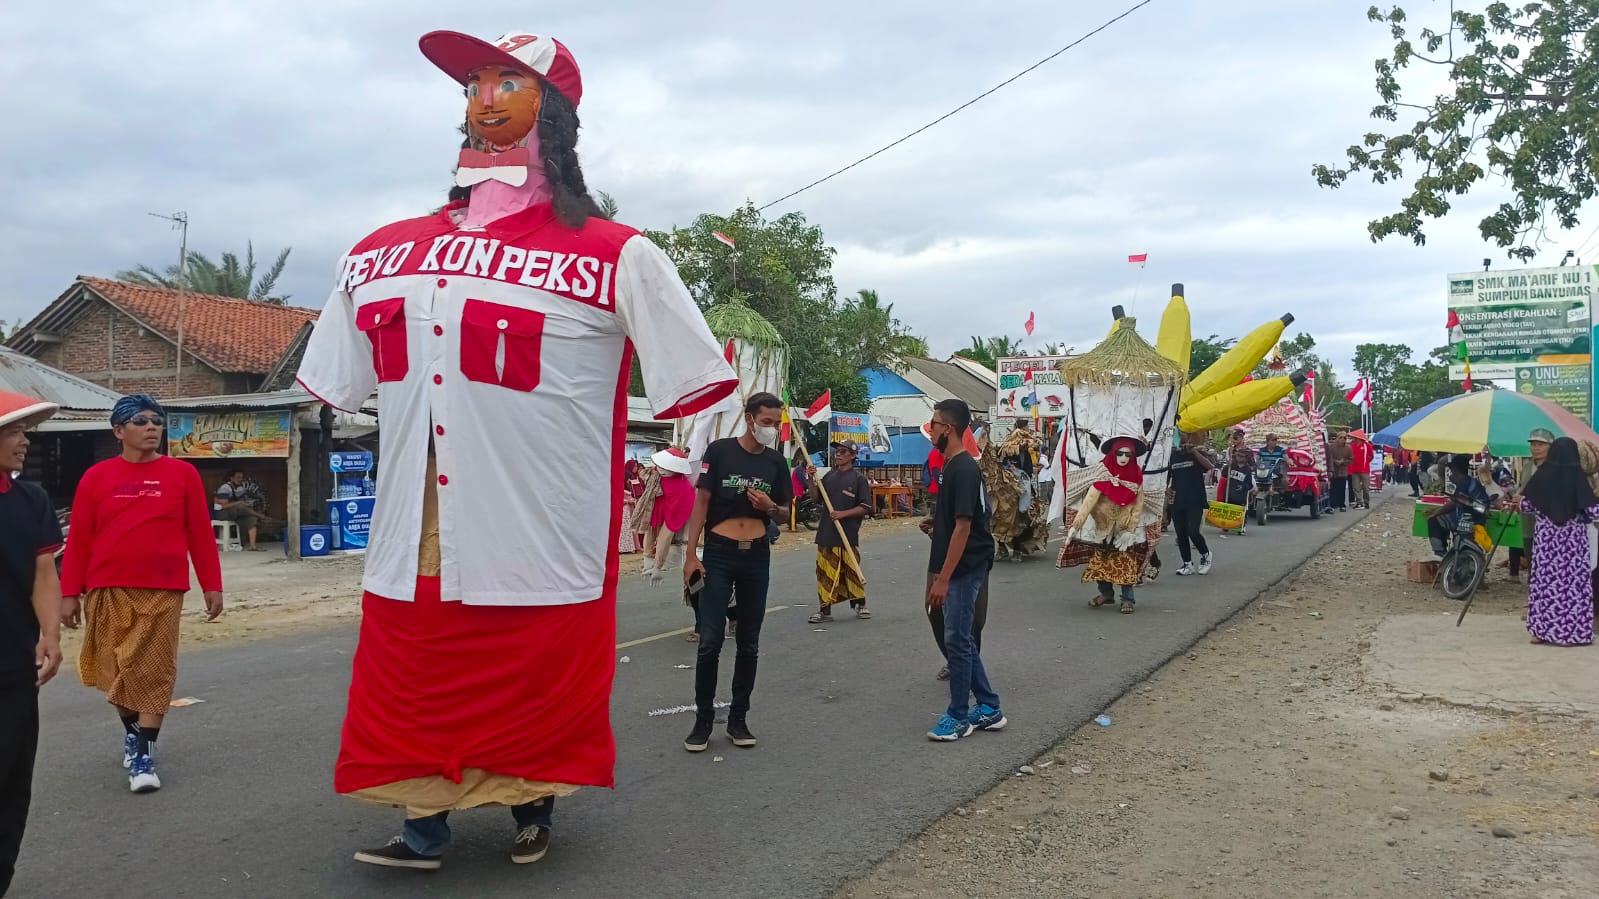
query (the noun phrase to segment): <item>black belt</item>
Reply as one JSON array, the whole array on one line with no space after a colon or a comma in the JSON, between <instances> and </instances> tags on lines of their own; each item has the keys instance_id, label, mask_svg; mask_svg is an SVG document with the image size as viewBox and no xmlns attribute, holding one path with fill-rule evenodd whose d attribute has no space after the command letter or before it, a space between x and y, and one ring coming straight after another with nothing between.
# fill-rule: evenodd
<instances>
[{"instance_id":1,"label":"black belt","mask_svg":"<svg viewBox=\"0 0 1599 899\"><path fill-rule=\"evenodd\" d=\"M760 538L745 540L736 540L709 531L706 536L706 547L714 546L745 551L769 547L769 541L764 535Z\"/></svg>"}]
</instances>

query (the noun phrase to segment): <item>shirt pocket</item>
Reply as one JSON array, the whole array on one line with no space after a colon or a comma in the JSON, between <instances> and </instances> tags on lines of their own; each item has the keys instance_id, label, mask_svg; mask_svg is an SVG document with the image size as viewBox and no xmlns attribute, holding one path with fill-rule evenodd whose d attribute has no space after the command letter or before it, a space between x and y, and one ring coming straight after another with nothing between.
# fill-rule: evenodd
<instances>
[{"instance_id":1,"label":"shirt pocket","mask_svg":"<svg viewBox=\"0 0 1599 899\"><path fill-rule=\"evenodd\" d=\"M380 383L400 381L406 377L409 366L406 323L403 296L366 303L358 307L355 312L357 328L368 336L372 346L374 369Z\"/></svg>"},{"instance_id":2,"label":"shirt pocket","mask_svg":"<svg viewBox=\"0 0 1599 899\"><path fill-rule=\"evenodd\" d=\"M464 305L462 315L460 362L462 374L470 381L492 384L523 392L533 391L540 382L541 348L546 316L536 311L469 298Z\"/></svg>"}]
</instances>

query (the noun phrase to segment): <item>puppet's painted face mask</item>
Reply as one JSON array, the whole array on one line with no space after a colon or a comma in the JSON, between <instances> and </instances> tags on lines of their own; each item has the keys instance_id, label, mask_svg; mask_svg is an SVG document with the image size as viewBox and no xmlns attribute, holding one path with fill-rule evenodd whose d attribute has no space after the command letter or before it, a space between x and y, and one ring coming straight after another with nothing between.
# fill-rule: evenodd
<instances>
[{"instance_id":1,"label":"puppet's painted face mask","mask_svg":"<svg viewBox=\"0 0 1599 899\"><path fill-rule=\"evenodd\" d=\"M466 89L468 127L475 142L480 142L486 150L502 150L521 145L537 125L542 99L542 88L538 78L513 70L491 65L471 73Z\"/></svg>"}]
</instances>

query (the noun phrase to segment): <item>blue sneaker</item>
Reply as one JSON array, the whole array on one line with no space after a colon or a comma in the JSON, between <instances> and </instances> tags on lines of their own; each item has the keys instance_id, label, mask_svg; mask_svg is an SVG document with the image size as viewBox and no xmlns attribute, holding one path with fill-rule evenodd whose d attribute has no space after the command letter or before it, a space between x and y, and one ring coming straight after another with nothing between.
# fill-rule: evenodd
<instances>
[{"instance_id":1,"label":"blue sneaker","mask_svg":"<svg viewBox=\"0 0 1599 899\"><path fill-rule=\"evenodd\" d=\"M125 770L130 768L134 758L137 753L138 737L133 734L126 734L124 742L124 752L122 765Z\"/></svg>"},{"instance_id":2,"label":"blue sneaker","mask_svg":"<svg viewBox=\"0 0 1599 899\"><path fill-rule=\"evenodd\" d=\"M971 712L970 723L976 730L993 731L999 731L1007 725L1008 721L1000 709L984 704L980 704Z\"/></svg>"},{"instance_id":3,"label":"blue sneaker","mask_svg":"<svg viewBox=\"0 0 1599 899\"><path fill-rule=\"evenodd\" d=\"M132 761L129 770L130 791L134 793L144 793L153 792L161 788L161 782L155 771L153 760L149 754L136 754Z\"/></svg>"},{"instance_id":4,"label":"blue sneaker","mask_svg":"<svg viewBox=\"0 0 1599 899\"><path fill-rule=\"evenodd\" d=\"M930 740L947 742L957 740L972 733L973 727L970 721L962 721L945 714L940 719L933 729L926 734Z\"/></svg>"}]
</instances>

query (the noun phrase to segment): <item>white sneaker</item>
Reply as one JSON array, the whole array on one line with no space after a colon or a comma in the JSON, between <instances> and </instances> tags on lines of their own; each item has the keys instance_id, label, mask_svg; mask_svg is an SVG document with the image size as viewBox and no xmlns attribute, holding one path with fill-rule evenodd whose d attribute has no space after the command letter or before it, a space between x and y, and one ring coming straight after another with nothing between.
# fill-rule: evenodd
<instances>
[{"instance_id":1,"label":"white sneaker","mask_svg":"<svg viewBox=\"0 0 1599 899\"><path fill-rule=\"evenodd\" d=\"M1187 576L1195 574L1195 569L1192 563L1185 562L1176 570L1175 574L1179 576Z\"/></svg>"},{"instance_id":2,"label":"white sneaker","mask_svg":"<svg viewBox=\"0 0 1599 899\"><path fill-rule=\"evenodd\" d=\"M1206 553L1201 555L1197 568L1198 575L1207 575L1211 570L1213 561L1212 554Z\"/></svg>"},{"instance_id":3,"label":"white sneaker","mask_svg":"<svg viewBox=\"0 0 1599 899\"><path fill-rule=\"evenodd\" d=\"M153 760L149 755L141 754L135 756L131 763L129 770L129 777L130 791L134 793L147 793L157 791L161 786L161 782L154 769Z\"/></svg>"}]
</instances>

